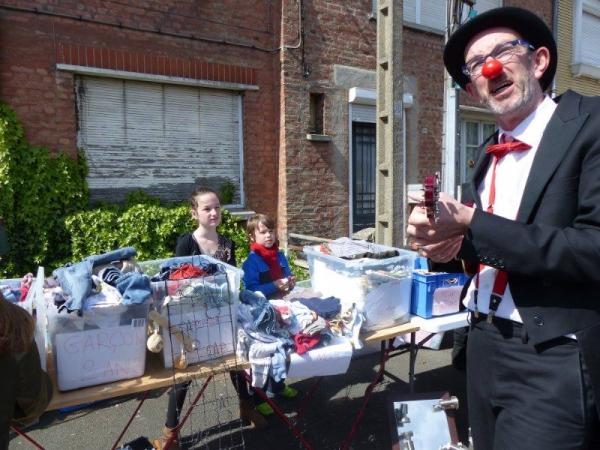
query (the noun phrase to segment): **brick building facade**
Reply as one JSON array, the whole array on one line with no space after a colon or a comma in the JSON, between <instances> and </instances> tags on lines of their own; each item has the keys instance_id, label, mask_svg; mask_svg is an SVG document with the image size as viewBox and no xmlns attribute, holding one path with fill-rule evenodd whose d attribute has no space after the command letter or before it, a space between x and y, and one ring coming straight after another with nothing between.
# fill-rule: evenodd
<instances>
[{"instance_id":1,"label":"brick building facade","mask_svg":"<svg viewBox=\"0 0 600 450\"><path fill-rule=\"evenodd\" d=\"M282 241L291 232L328 237L347 235L358 225L356 192L367 178L360 168L365 160L355 158L360 144L365 152L374 151L374 104L355 92L374 92L376 76L376 26L373 0L288 0L222 1L124 0L42 1L11 0L0 4L0 99L16 110L30 142L74 155L78 146L89 152L92 147L100 157L92 162L91 190L101 197L117 184L124 191L138 184L153 194L166 190L179 197L195 182L219 183L231 177L238 189L235 207L278 215ZM430 27L418 10L413 18L410 8L428 3L405 0L405 24L403 32L404 91L413 96L406 120L407 183L419 183L425 174L439 169L442 163L444 110L443 27ZM183 102L194 115L196 89L199 100L199 121L209 121L210 143L203 142L202 124L184 123L186 118L169 111L173 102ZM105 167L102 153L112 123L124 137L106 152L113 165ZM212 92L219 92L229 128L219 131L220 122L209 120L221 111L214 110ZM162 144L126 142L162 126ZM532 7L551 18L552 1L505 1ZM176 141L172 157L182 168L182 175L155 154L170 152L169 135ZM132 164L131 177L120 175L105 186L101 183L107 173ZM113 111L105 95L119 95L119 111ZM149 125L145 109L152 109L162 122ZM220 151L227 152L228 169L221 169ZM194 156L195 142L203 148L201 156ZM485 0L493 6L501 0ZM445 17L438 17L436 23L445 23ZM197 140L186 137L201 133Z\"/></svg>"},{"instance_id":2,"label":"brick building facade","mask_svg":"<svg viewBox=\"0 0 600 450\"><path fill-rule=\"evenodd\" d=\"M239 93L242 100L243 159L240 164L244 174L244 203L253 209L275 213L277 198L277 160L279 141L279 63L278 59L280 6L276 2L266 1L245 2L239 1L201 2L189 1L65 1L5 1L0 8L0 26L2 30L0 49L0 99L13 107L22 122L29 142L74 155L78 146L79 119L76 87L78 78L90 78L137 80L147 84L178 85Z\"/></svg>"}]
</instances>

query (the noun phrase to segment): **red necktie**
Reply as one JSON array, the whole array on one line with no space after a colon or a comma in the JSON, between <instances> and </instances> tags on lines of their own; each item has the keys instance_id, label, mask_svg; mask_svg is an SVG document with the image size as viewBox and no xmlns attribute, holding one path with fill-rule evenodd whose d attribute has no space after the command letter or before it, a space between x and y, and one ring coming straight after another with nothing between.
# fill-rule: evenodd
<instances>
[{"instance_id":1,"label":"red necktie","mask_svg":"<svg viewBox=\"0 0 600 450\"><path fill-rule=\"evenodd\" d=\"M488 205L486 211L492 213L493 213L493 207L495 200L496 191L495 186L496 170L497 162L507 154L513 151L523 151L531 149L531 146L525 143L515 139L510 136L503 134L500 139L501 143L488 145L485 152L493 155L492 172Z\"/></svg>"},{"instance_id":2,"label":"red necktie","mask_svg":"<svg viewBox=\"0 0 600 450\"><path fill-rule=\"evenodd\" d=\"M530 145L517 140L510 136L503 134L500 139L500 143L489 145L486 149L486 153L490 153L493 157L492 168L492 174L488 204L486 211L493 214L496 191L495 187L496 169L498 161L512 151L523 151L531 149ZM508 281L507 272L498 269L494 282L489 305L488 322L491 322L498 308L506 289ZM477 306L477 292L479 288L479 274L486 265L480 264L479 271L476 275L475 280L475 296L474 300L475 306L475 314L478 315Z\"/></svg>"}]
</instances>

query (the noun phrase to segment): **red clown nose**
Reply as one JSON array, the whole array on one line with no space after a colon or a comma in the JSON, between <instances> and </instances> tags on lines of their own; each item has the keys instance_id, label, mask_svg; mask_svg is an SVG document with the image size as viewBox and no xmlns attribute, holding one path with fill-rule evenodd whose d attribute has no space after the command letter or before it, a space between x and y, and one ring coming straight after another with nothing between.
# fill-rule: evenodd
<instances>
[{"instance_id":1,"label":"red clown nose","mask_svg":"<svg viewBox=\"0 0 600 450\"><path fill-rule=\"evenodd\" d=\"M503 64L499 61L495 59L491 59L491 60L485 63L483 67L481 72L484 77L488 79L493 79L497 77L502 73L503 69Z\"/></svg>"}]
</instances>

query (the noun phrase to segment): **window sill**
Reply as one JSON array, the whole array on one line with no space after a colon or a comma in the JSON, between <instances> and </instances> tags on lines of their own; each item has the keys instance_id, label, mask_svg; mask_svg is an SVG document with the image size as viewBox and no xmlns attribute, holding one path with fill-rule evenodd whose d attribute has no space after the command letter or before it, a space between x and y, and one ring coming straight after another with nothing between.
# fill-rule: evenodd
<instances>
[{"instance_id":1,"label":"window sill","mask_svg":"<svg viewBox=\"0 0 600 450\"><path fill-rule=\"evenodd\" d=\"M410 28L416 30L430 33L442 36L443 37L445 32L441 29L435 28L428 26L416 23L415 22L403 21L404 28L405 27Z\"/></svg>"},{"instance_id":2,"label":"window sill","mask_svg":"<svg viewBox=\"0 0 600 450\"><path fill-rule=\"evenodd\" d=\"M234 217L241 220L247 220L251 217L256 214L256 212L252 210L239 209L232 208L230 209L226 207L225 209L227 209L233 217Z\"/></svg>"},{"instance_id":3,"label":"window sill","mask_svg":"<svg viewBox=\"0 0 600 450\"><path fill-rule=\"evenodd\" d=\"M600 67L589 64L581 63L575 63L571 65L571 71L572 75L576 78L581 77L586 77L596 79L600 79Z\"/></svg>"},{"instance_id":4,"label":"window sill","mask_svg":"<svg viewBox=\"0 0 600 450\"><path fill-rule=\"evenodd\" d=\"M328 142L332 141L332 136L323 134L306 133L306 139L310 141L323 142Z\"/></svg>"}]
</instances>

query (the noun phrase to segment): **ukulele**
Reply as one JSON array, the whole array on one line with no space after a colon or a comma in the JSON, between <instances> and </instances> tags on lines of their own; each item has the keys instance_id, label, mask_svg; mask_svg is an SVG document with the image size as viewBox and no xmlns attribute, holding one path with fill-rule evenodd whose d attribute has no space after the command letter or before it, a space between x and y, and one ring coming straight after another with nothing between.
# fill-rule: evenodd
<instances>
[{"instance_id":1,"label":"ukulele","mask_svg":"<svg viewBox=\"0 0 600 450\"><path fill-rule=\"evenodd\" d=\"M440 179L440 172L436 172L432 175L427 175L424 180L424 200L423 205L426 209L427 217L434 220L437 223L439 219L439 207L438 203L441 184Z\"/></svg>"}]
</instances>

